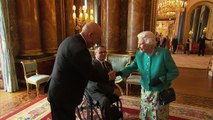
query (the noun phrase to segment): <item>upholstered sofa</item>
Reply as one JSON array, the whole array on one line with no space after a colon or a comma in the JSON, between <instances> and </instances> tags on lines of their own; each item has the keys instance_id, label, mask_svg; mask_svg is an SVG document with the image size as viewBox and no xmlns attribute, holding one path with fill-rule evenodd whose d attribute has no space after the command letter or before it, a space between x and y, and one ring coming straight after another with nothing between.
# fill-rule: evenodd
<instances>
[{"instance_id":1,"label":"upholstered sofa","mask_svg":"<svg viewBox=\"0 0 213 120\"><path fill-rule=\"evenodd\" d=\"M191 46L190 53L198 53L199 48L199 44L197 43L192 43Z\"/></svg>"}]
</instances>

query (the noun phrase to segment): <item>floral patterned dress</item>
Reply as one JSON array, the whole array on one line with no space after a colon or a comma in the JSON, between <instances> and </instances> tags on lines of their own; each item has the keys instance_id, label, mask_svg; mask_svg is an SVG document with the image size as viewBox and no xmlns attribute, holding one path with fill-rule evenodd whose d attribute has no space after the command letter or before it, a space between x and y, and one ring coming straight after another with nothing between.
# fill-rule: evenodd
<instances>
[{"instance_id":1,"label":"floral patterned dress","mask_svg":"<svg viewBox=\"0 0 213 120\"><path fill-rule=\"evenodd\" d=\"M158 96L159 92L157 91L148 91L142 87L141 90L141 110L139 116L140 119L143 120L167 120L169 115L169 104L161 106L159 103L159 94Z\"/></svg>"}]
</instances>

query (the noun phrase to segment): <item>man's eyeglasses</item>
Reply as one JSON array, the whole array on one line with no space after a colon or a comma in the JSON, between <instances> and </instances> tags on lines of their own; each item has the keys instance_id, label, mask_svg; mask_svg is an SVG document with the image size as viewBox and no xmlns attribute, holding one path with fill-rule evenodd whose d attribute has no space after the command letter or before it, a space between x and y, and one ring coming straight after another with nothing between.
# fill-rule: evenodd
<instances>
[{"instance_id":1,"label":"man's eyeglasses","mask_svg":"<svg viewBox=\"0 0 213 120\"><path fill-rule=\"evenodd\" d=\"M103 52L99 52L99 54L106 54L108 52L105 51Z\"/></svg>"}]
</instances>

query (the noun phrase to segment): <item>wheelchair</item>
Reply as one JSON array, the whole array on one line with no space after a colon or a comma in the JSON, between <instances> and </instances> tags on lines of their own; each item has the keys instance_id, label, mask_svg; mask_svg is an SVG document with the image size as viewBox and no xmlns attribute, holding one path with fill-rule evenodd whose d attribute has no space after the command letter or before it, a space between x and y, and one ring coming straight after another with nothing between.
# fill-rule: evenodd
<instances>
[{"instance_id":1,"label":"wheelchair","mask_svg":"<svg viewBox=\"0 0 213 120\"><path fill-rule=\"evenodd\" d=\"M100 106L98 101L93 100L89 93L87 89L86 88L84 94L81 104L77 106L76 111L76 115L78 120L103 120L103 115L101 111ZM119 120L123 120L122 105L122 103L119 98L118 101L114 102L111 106L115 106L117 107L121 114L120 118L119 119Z\"/></svg>"}]
</instances>

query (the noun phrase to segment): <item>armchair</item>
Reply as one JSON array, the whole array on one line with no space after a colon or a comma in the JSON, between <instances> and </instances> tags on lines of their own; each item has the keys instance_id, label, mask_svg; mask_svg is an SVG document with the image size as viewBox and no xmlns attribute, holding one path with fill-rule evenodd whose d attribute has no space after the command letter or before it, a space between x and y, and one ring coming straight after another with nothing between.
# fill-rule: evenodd
<instances>
[{"instance_id":1,"label":"armchair","mask_svg":"<svg viewBox=\"0 0 213 120\"><path fill-rule=\"evenodd\" d=\"M197 43L192 43L191 46L190 53L198 53L199 49L199 44Z\"/></svg>"},{"instance_id":2,"label":"armchair","mask_svg":"<svg viewBox=\"0 0 213 120\"><path fill-rule=\"evenodd\" d=\"M176 52L177 50L177 53L184 53L184 51L185 49L183 44L178 44L177 48Z\"/></svg>"},{"instance_id":3,"label":"armchair","mask_svg":"<svg viewBox=\"0 0 213 120\"><path fill-rule=\"evenodd\" d=\"M131 89L131 85L140 85L141 84L140 81L141 76L139 72L140 71L136 71L132 73L126 80L126 95L130 94L129 93L129 89Z\"/></svg>"},{"instance_id":4,"label":"armchair","mask_svg":"<svg viewBox=\"0 0 213 120\"><path fill-rule=\"evenodd\" d=\"M21 63L23 67L24 77L26 82L27 90L27 95L29 92L29 84L32 84L36 86L37 97L38 95L39 97L39 90L40 84L47 82L49 78L49 75L39 74L38 75L37 64L36 60L24 60L22 61L21 62Z\"/></svg>"},{"instance_id":5,"label":"armchair","mask_svg":"<svg viewBox=\"0 0 213 120\"><path fill-rule=\"evenodd\" d=\"M109 61L112 65L113 70L118 71L123 68L127 65L130 64L131 60L131 56L126 54L108 54L107 57L107 61ZM123 95L123 91L122 88L117 84L123 81L124 79L120 77L122 76L117 76L115 80L115 83L118 88L119 88Z\"/></svg>"}]
</instances>

